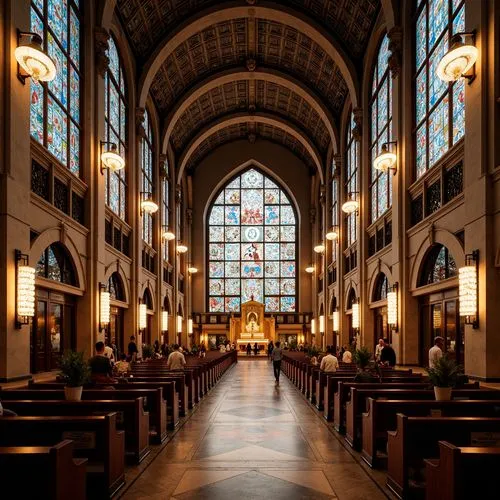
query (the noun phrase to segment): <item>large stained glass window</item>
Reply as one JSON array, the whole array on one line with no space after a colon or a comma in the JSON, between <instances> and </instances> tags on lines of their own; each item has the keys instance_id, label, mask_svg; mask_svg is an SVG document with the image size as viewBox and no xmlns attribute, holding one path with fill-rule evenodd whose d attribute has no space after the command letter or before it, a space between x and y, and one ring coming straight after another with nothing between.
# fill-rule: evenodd
<instances>
[{"instance_id":1,"label":"large stained glass window","mask_svg":"<svg viewBox=\"0 0 500 500\"><path fill-rule=\"evenodd\" d=\"M127 131L126 133L127 119L126 91L124 73L114 38L110 36L108 49L109 67L105 79L105 140L116 144L122 157L126 158ZM126 220L126 169L122 169L116 172L110 172L108 168L106 171L106 204L121 218Z\"/></svg>"},{"instance_id":2,"label":"large stained glass window","mask_svg":"<svg viewBox=\"0 0 500 500\"><path fill-rule=\"evenodd\" d=\"M388 65L389 51L389 41L386 34L382 41L374 70L372 83L371 112L371 124L370 147L371 169L370 191L371 197L371 222L375 221L392 205L392 194L391 169L384 173L377 169L373 168L373 162L380 152L383 144L391 141L392 115L392 81Z\"/></svg>"},{"instance_id":3,"label":"large stained glass window","mask_svg":"<svg viewBox=\"0 0 500 500\"><path fill-rule=\"evenodd\" d=\"M228 312L239 311L241 304L252 299L264 303L267 312L292 312L296 310L297 277L296 272L296 236L297 228L295 211L284 191L271 179L255 169L249 169L229 182L216 198L208 213L208 222L209 312Z\"/></svg>"},{"instance_id":4,"label":"large stained glass window","mask_svg":"<svg viewBox=\"0 0 500 500\"><path fill-rule=\"evenodd\" d=\"M347 134L346 162L345 181L345 191L346 199L359 199L358 186L358 165L359 157L358 141L354 138L353 131L355 126L353 113L348 125ZM346 215L346 227L347 235L346 239L347 247L349 247L355 243L357 239L357 215L356 212Z\"/></svg>"},{"instance_id":5,"label":"large stained glass window","mask_svg":"<svg viewBox=\"0 0 500 500\"><path fill-rule=\"evenodd\" d=\"M81 159L80 148L81 129L80 124L80 105L81 83L80 63L81 53L80 49L81 25L80 1L71 0L33 0L31 4L31 30L43 38L44 48L56 64L57 74L53 81L40 83L31 78L30 113L30 132L32 137L41 144L75 175L79 176Z\"/></svg>"},{"instance_id":6,"label":"large stained glass window","mask_svg":"<svg viewBox=\"0 0 500 500\"><path fill-rule=\"evenodd\" d=\"M147 194L142 196L153 198L153 134L149 112L146 109L144 121L144 128L145 134L142 140L141 156L142 164L141 174L142 180L141 187L141 191ZM145 242L152 246L153 242L153 218L151 214L147 213L143 213L142 218L142 237Z\"/></svg>"},{"instance_id":7,"label":"large stained glass window","mask_svg":"<svg viewBox=\"0 0 500 500\"><path fill-rule=\"evenodd\" d=\"M451 36L455 33L465 31L465 9L463 0L419 0L416 15L416 49L415 60L416 64L415 89L416 107L415 111L416 121L416 178L420 177L430 168L456 143L464 136L465 105L464 100L464 81L460 80L450 84L439 79L436 72L439 61L448 49Z\"/></svg>"},{"instance_id":8,"label":"large stained glass window","mask_svg":"<svg viewBox=\"0 0 500 500\"><path fill-rule=\"evenodd\" d=\"M170 171L168 161L166 159L164 169L164 176L162 180L162 232L168 229L170 230L170 222L171 218L170 209ZM163 259L167 262L169 259L169 249L170 243L167 239L163 243Z\"/></svg>"}]
</instances>

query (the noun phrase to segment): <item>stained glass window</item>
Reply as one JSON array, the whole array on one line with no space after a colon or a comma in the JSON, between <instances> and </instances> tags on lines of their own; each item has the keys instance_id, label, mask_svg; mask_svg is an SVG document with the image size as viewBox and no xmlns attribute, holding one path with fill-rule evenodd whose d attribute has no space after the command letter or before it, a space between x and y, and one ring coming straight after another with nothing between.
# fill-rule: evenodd
<instances>
[{"instance_id":1,"label":"stained glass window","mask_svg":"<svg viewBox=\"0 0 500 500\"><path fill-rule=\"evenodd\" d=\"M164 230L170 229L170 172L168 162L166 160L164 168L164 177L162 181L162 225ZM163 243L163 259L167 262L169 259L169 249L170 243L166 239Z\"/></svg>"},{"instance_id":2,"label":"stained glass window","mask_svg":"<svg viewBox=\"0 0 500 500\"><path fill-rule=\"evenodd\" d=\"M373 168L373 162L380 152L383 144L391 141L392 117L392 81L388 65L389 51L389 40L385 34L380 46L372 80L371 115L371 124L370 147L371 169L370 189L371 197L371 222L376 220L392 205L392 183L390 170L384 173Z\"/></svg>"},{"instance_id":3,"label":"stained glass window","mask_svg":"<svg viewBox=\"0 0 500 500\"><path fill-rule=\"evenodd\" d=\"M295 211L287 195L276 182L259 171L252 168L239 175L228 183L217 196L208 213L208 302L209 312L228 312L239 311L241 304L252 299L264 303L267 312L292 312L296 310L297 302L297 275L296 270L297 252L296 237L297 227Z\"/></svg>"},{"instance_id":4,"label":"stained glass window","mask_svg":"<svg viewBox=\"0 0 500 500\"><path fill-rule=\"evenodd\" d=\"M31 30L42 37L45 50L55 62L57 73L53 81L43 83L30 79L30 132L32 137L41 144L75 175L79 176L81 159L80 146L80 103L81 85L80 58L81 14L78 2L73 0L36 0L31 3Z\"/></svg>"},{"instance_id":5,"label":"stained glass window","mask_svg":"<svg viewBox=\"0 0 500 500\"><path fill-rule=\"evenodd\" d=\"M124 73L116 45L115 40L110 36L108 49L109 67L105 77L105 140L116 144L122 157L126 159L126 153L127 135L126 131L127 117L127 104L125 92L125 84ZM116 172L111 172L106 169L106 204L121 218L126 220L126 194L127 190L126 177L126 169L122 169Z\"/></svg>"},{"instance_id":6,"label":"stained glass window","mask_svg":"<svg viewBox=\"0 0 500 500\"><path fill-rule=\"evenodd\" d=\"M336 169L335 165L332 165L331 180L331 223L334 229L338 231L339 226L339 222L338 218L339 214L338 194L339 186L338 176L336 174ZM334 242L332 245L332 261L336 262L337 258L337 249L338 245Z\"/></svg>"},{"instance_id":7,"label":"stained glass window","mask_svg":"<svg viewBox=\"0 0 500 500\"><path fill-rule=\"evenodd\" d=\"M458 272L456 263L453 257L449 251L445 246L439 244L435 244L428 253L423 266L423 270L420 277L419 286L423 286L429 284L438 282L452 277L457 276Z\"/></svg>"},{"instance_id":8,"label":"stained glass window","mask_svg":"<svg viewBox=\"0 0 500 500\"><path fill-rule=\"evenodd\" d=\"M78 282L72 259L71 257L63 245L59 243L54 243L45 249L36 265L36 276L55 281L75 286L78 286Z\"/></svg>"},{"instance_id":9,"label":"stained glass window","mask_svg":"<svg viewBox=\"0 0 500 500\"><path fill-rule=\"evenodd\" d=\"M145 196L153 197L153 135L150 116L148 111L146 109L143 127L144 126L145 135L142 139L141 155L142 165L141 173L142 179L141 191L146 194ZM151 214L147 213L143 213L142 218L142 237L145 242L152 246L153 242L153 218Z\"/></svg>"},{"instance_id":10,"label":"stained glass window","mask_svg":"<svg viewBox=\"0 0 500 500\"><path fill-rule=\"evenodd\" d=\"M348 125L347 134L346 162L345 189L346 198L356 198L359 196L358 191L358 174L359 148L358 141L354 139L353 130L355 126L353 113ZM357 241L357 213L352 213L346 216L347 246L348 248Z\"/></svg>"},{"instance_id":11,"label":"stained glass window","mask_svg":"<svg viewBox=\"0 0 500 500\"><path fill-rule=\"evenodd\" d=\"M416 68L415 84L416 104L415 112L416 120L415 127L416 155L416 178L420 177L439 160L445 155L448 150L464 136L465 116L465 106L464 102L465 92L463 79L449 84L439 79L435 71L441 58L449 48L449 41L454 33L465 31L465 8L463 0L423 0L418 5L415 18L416 28L416 52L415 56Z\"/></svg>"}]
</instances>

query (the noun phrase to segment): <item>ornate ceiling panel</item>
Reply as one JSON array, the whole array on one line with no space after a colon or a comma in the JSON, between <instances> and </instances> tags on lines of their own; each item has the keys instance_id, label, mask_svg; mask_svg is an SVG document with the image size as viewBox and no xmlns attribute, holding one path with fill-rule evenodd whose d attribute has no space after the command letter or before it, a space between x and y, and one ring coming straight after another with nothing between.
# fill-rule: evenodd
<instances>
[{"instance_id":1,"label":"ornate ceiling panel","mask_svg":"<svg viewBox=\"0 0 500 500\"><path fill-rule=\"evenodd\" d=\"M288 26L278 23L259 19L258 28L257 61L267 66L283 68L305 82L326 99L330 108L336 113L340 112L348 92L347 86L338 67L332 59L309 37Z\"/></svg>"},{"instance_id":2,"label":"ornate ceiling panel","mask_svg":"<svg viewBox=\"0 0 500 500\"><path fill-rule=\"evenodd\" d=\"M229 22L216 24L194 35L180 45L176 49L167 59L153 81L151 88L151 92L161 112L168 110L185 89L198 80L211 73L215 72L222 67L229 67L239 65L243 65L248 56L247 35L247 19L236 19Z\"/></svg>"},{"instance_id":3,"label":"ornate ceiling panel","mask_svg":"<svg viewBox=\"0 0 500 500\"><path fill-rule=\"evenodd\" d=\"M380 0L281 0L287 4L291 4L302 9L309 15L328 27L342 43L346 51L355 58L359 58L363 56L367 45L370 34L381 6Z\"/></svg>"},{"instance_id":4,"label":"ornate ceiling panel","mask_svg":"<svg viewBox=\"0 0 500 500\"><path fill-rule=\"evenodd\" d=\"M316 169L313 160L302 144L293 137L281 129L269 125L261 124L243 123L229 126L222 129L213 134L200 145L190 159L187 168L193 169L212 151L223 144L240 139L247 139L251 135L255 135L256 138L260 137L282 145L286 147L297 156L312 170Z\"/></svg>"},{"instance_id":5,"label":"ornate ceiling panel","mask_svg":"<svg viewBox=\"0 0 500 500\"><path fill-rule=\"evenodd\" d=\"M197 133L204 125L219 116L238 110L247 110L249 101L248 97L249 83L247 80L234 82L219 86L204 94L192 104L181 116L174 129L171 137L173 146L176 151L180 151L187 143L191 137Z\"/></svg>"}]
</instances>

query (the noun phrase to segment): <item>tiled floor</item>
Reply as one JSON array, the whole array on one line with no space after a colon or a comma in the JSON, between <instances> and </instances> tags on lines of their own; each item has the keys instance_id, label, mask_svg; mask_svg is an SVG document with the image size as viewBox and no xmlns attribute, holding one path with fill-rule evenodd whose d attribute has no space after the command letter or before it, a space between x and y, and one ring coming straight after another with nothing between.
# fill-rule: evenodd
<instances>
[{"instance_id":1,"label":"tiled floor","mask_svg":"<svg viewBox=\"0 0 500 500\"><path fill-rule=\"evenodd\" d=\"M283 375L280 387L275 387L271 365L265 360L256 359L239 363L229 371L212 392L202 402L197 411L128 490L123 498L133 500L145 498L160 499L175 499L240 500L270 498L274 500L311 499L337 499L344 500L363 499L378 500L386 497L329 430L323 421Z\"/></svg>"}]
</instances>

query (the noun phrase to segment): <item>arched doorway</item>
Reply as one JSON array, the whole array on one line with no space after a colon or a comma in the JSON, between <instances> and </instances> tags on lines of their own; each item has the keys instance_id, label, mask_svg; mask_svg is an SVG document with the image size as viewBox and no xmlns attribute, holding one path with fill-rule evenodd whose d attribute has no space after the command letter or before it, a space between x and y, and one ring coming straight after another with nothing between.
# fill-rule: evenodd
<instances>
[{"instance_id":1,"label":"arched doorway","mask_svg":"<svg viewBox=\"0 0 500 500\"><path fill-rule=\"evenodd\" d=\"M435 336L442 336L445 341L445 352L459 363L463 364L465 346L464 323L459 314L459 295L457 279L458 269L455 261L448 248L440 244L436 244L431 247L423 261L419 275L418 286L424 292L419 298L420 320L419 326L420 334L420 362L423 366L428 364L428 351L433 344ZM426 288L429 288L429 292L425 293Z\"/></svg>"},{"instance_id":2,"label":"arched doorway","mask_svg":"<svg viewBox=\"0 0 500 500\"><path fill-rule=\"evenodd\" d=\"M142 343L151 345L152 340L152 335L153 327L152 325L154 313L153 301L150 289L146 288L143 295L143 303L146 304L147 314L147 320L146 327L143 331L142 336Z\"/></svg>"},{"instance_id":3,"label":"arched doorway","mask_svg":"<svg viewBox=\"0 0 500 500\"><path fill-rule=\"evenodd\" d=\"M31 329L31 373L37 373L57 369L59 360L64 350L76 348L76 309L77 301L74 293L79 285L73 260L65 247L60 243L53 243L44 250L36 265L36 307Z\"/></svg>"},{"instance_id":4,"label":"arched doorway","mask_svg":"<svg viewBox=\"0 0 500 500\"><path fill-rule=\"evenodd\" d=\"M105 329L105 342L114 341L118 348L119 353L126 352L125 348L124 327L124 317L126 298L124 285L121 277L118 272L114 272L110 277L106 285L106 289L110 294L111 303L110 320L109 326Z\"/></svg>"},{"instance_id":5,"label":"arched doorway","mask_svg":"<svg viewBox=\"0 0 500 500\"><path fill-rule=\"evenodd\" d=\"M387 294L389 290L389 284L387 276L382 272L377 275L372 297L374 324L374 344L373 349L377 345L380 338L388 339L389 343L392 344L392 331L389 327L387 319Z\"/></svg>"}]
</instances>

